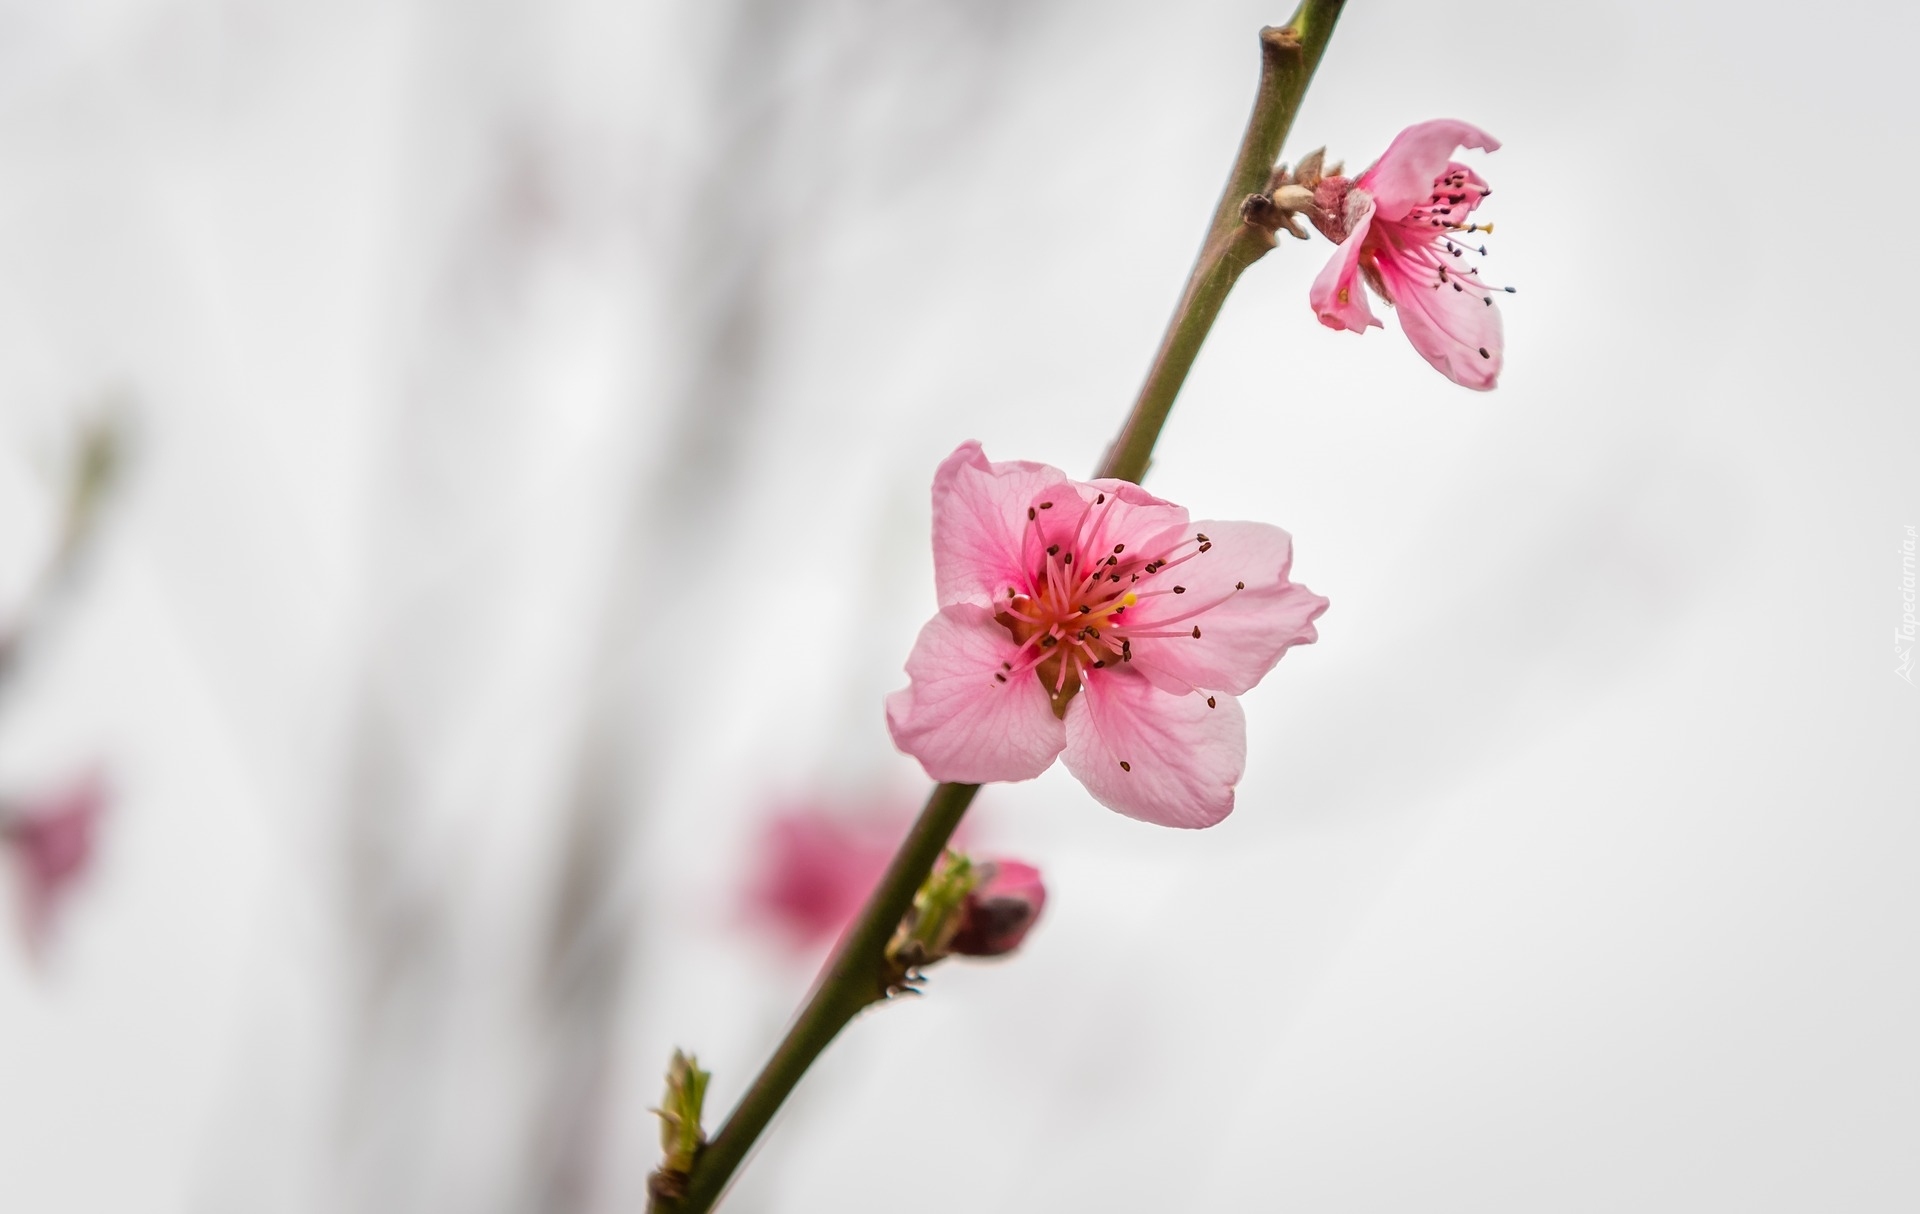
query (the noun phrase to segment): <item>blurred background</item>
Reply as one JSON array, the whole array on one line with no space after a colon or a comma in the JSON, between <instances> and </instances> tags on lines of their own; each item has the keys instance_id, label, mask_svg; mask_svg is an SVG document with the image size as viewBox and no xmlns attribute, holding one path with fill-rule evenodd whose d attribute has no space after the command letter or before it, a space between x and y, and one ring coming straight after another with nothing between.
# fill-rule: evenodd
<instances>
[{"instance_id":1,"label":"blurred background","mask_svg":"<svg viewBox=\"0 0 1920 1214\"><path fill-rule=\"evenodd\" d=\"M711 1067L716 1120L765 1058L816 966L741 910L756 839L783 805L911 812L928 782L887 740L880 706L932 601L927 483L960 440L1087 474L1120 422L1188 268L1253 95L1257 27L1286 19L1285 3L482 0L9 0L0 6L0 630L17 638L0 693L0 799L17 813L77 786L101 799L86 865L0 871L10 931L0 942L0 1206L10 1212L598 1212L642 1209L664 1061L678 1044ZM1315 323L1305 293L1330 248L1283 242L1229 301L1159 447L1150 486L1206 517L1266 519L1295 533L1295 577L1333 600L1320 634L1247 698L1251 752L1235 815L1206 833L1161 831L1102 810L1064 771L982 793L972 830L1048 873L1049 911L1017 958L935 971L927 999L863 1017L814 1071L735 1188L729 1210L1908 1210L1920 1205L1920 690L1899 675L1903 542L1920 522L1907 205L1919 186L1906 5L1354 2L1343 19L1288 147L1366 164L1409 122L1459 116L1496 133L1488 278L1513 285L1503 386L1479 396L1442 381L1396 331L1337 335ZM84 544L62 548L74 464L103 425L121 454ZM58 914L35 919L36 882L60 877Z\"/></svg>"}]
</instances>

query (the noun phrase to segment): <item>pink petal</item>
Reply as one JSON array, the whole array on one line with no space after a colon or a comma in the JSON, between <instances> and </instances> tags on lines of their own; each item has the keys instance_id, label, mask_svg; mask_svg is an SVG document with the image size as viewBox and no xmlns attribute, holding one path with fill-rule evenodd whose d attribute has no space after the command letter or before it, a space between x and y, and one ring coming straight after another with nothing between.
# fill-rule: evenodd
<instances>
[{"instance_id":1,"label":"pink petal","mask_svg":"<svg viewBox=\"0 0 1920 1214\"><path fill-rule=\"evenodd\" d=\"M1176 576L1186 593L1148 598L1128 611L1127 631L1173 631L1179 636L1133 640L1131 664L1150 677L1161 672L1180 683L1154 678L1158 687L1187 686L1238 695L1254 687L1292 645L1312 643L1318 638L1313 622L1328 606L1327 600L1288 580L1291 557L1291 537L1281 528L1262 523L1209 521L1192 524L1191 531L1208 536L1210 548L1179 567Z\"/></svg>"},{"instance_id":2,"label":"pink petal","mask_svg":"<svg viewBox=\"0 0 1920 1214\"><path fill-rule=\"evenodd\" d=\"M1236 699L1224 694L1210 698L1202 692L1177 697L1155 689L1147 679L1130 671L1104 671L1087 681L1067 713L1065 763L1099 802L1127 816L1170 827L1203 828L1223 820L1233 809L1233 789L1244 769L1246 746L1244 717Z\"/></svg>"},{"instance_id":3,"label":"pink petal","mask_svg":"<svg viewBox=\"0 0 1920 1214\"><path fill-rule=\"evenodd\" d=\"M1424 271L1411 271L1398 258L1383 254L1378 261L1381 274L1393 298L1403 331L1418 352L1449 380L1479 392L1494 388L1503 363L1503 333L1499 307L1486 303L1482 292L1470 289L1456 290L1451 283L1434 284Z\"/></svg>"},{"instance_id":4,"label":"pink petal","mask_svg":"<svg viewBox=\"0 0 1920 1214\"><path fill-rule=\"evenodd\" d=\"M1031 672L1007 675L1005 665L1020 663L1020 647L987 609L963 603L944 606L923 628L905 666L911 685L887 697L888 725L897 748L919 760L929 776L938 781L980 783L1031 779L1049 767L1065 745L1065 732L1038 677Z\"/></svg>"},{"instance_id":5,"label":"pink petal","mask_svg":"<svg viewBox=\"0 0 1920 1214\"><path fill-rule=\"evenodd\" d=\"M1010 585L1024 590L1031 564L1023 550L1036 536L1030 533L1028 511L1044 500L1054 500L1066 507L1057 518L1049 511L1049 523L1056 529L1078 522L1066 517L1078 499L1064 473L1047 465L1027 462L990 462L977 441L964 442L938 467L933 486L933 552L939 604L972 603L984 607L1005 596Z\"/></svg>"},{"instance_id":6,"label":"pink petal","mask_svg":"<svg viewBox=\"0 0 1920 1214\"><path fill-rule=\"evenodd\" d=\"M1130 482L1104 479L1080 485L1091 518L1087 526L1076 533L1068 550L1076 552L1076 560L1104 561L1118 543L1132 552L1138 553L1174 543L1188 530L1188 510L1160 498Z\"/></svg>"},{"instance_id":7,"label":"pink petal","mask_svg":"<svg viewBox=\"0 0 1920 1214\"><path fill-rule=\"evenodd\" d=\"M1334 329L1363 332L1370 327L1384 327L1370 308L1359 275L1361 251L1372 224L1373 212L1369 210L1358 219L1314 282L1310 291L1310 303L1322 324Z\"/></svg>"},{"instance_id":8,"label":"pink petal","mask_svg":"<svg viewBox=\"0 0 1920 1214\"><path fill-rule=\"evenodd\" d=\"M1500 142L1476 127L1456 120L1432 120L1406 128L1397 136L1376 163L1358 178L1356 186L1372 195L1379 214L1390 220L1399 220L1430 197L1437 179L1443 174L1455 150L1463 146L1492 152L1499 148Z\"/></svg>"}]
</instances>

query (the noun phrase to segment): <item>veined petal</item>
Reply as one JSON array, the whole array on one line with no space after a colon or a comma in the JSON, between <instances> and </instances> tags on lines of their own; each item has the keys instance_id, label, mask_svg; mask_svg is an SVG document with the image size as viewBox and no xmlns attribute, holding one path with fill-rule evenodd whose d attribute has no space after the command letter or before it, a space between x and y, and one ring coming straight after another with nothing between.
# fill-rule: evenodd
<instances>
[{"instance_id":1,"label":"veined petal","mask_svg":"<svg viewBox=\"0 0 1920 1214\"><path fill-rule=\"evenodd\" d=\"M1178 567L1177 577L1186 592L1149 598L1129 610L1125 634L1162 631L1177 635L1133 639L1131 663L1164 689L1169 685L1162 673L1194 687L1238 695L1254 687L1292 645L1313 643L1318 637L1313 622L1326 609L1328 600L1289 580L1291 537L1279 527L1253 522L1207 521L1193 524L1191 531L1208 536L1209 549Z\"/></svg>"},{"instance_id":2,"label":"veined petal","mask_svg":"<svg viewBox=\"0 0 1920 1214\"><path fill-rule=\"evenodd\" d=\"M1370 208L1355 221L1345 241L1340 244L1311 287L1310 302L1321 323L1333 329L1363 332L1370 327L1384 327L1369 306L1359 273L1362 250L1371 227L1374 213Z\"/></svg>"},{"instance_id":3,"label":"veined petal","mask_svg":"<svg viewBox=\"0 0 1920 1214\"><path fill-rule=\"evenodd\" d=\"M1434 283L1423 267L1409 267L1398 257L1383 253L1377 264L1396 306L1402 329L1417 351L1443 375L1464 387L1484 392L1495 387L1503 362L1503 329L1498 305L1489 304L1486 289L1473 284L1457 287L1451 282Z\"/></svg>"},{"instance_id":4,"label":"veined petal","mask_svg":"<svg viewBox=\"0 0 1920 1214\"><path fill-rule=\"evenodd\" d=\"M1378 213L1392 221L1403 217L1430 197L1436 180L1445 172L1455 150L1463 146L1492 152L1500 147L1499 141L1478 128L1458 120L1442 119L1415 124L1400 132L1376 163L1357 179L1356 188L1364 189L1373 197Z\"/></svg>"},{"instance_id":5,"label":"veined petal","mask_svg":"<svg viewBox=\"0 0 1920 1214\"><path fill-rule=\"evenodd\" d=\"M1052 711L1048 694L1032 671L1009 675L1007 667L1019 662L1019 646L986 608L963 603L945 606L923 627L905 666L911 685L887 697L888 726L897 748L919 760L931 778L941 781L980 783L1031 779L1050 766L1065 744L1064 726Z\"/></svg>"},{"instance_id":6,"label":"veined petal","mask_svg":"<svg viewBox=\"0 0 1920 1214\"><path fill-rule=\"evenodd\" d=\"M1067 713L1065 764L1097 800L1124 815L1165 826L1197 829L1215 824L1232 812L1234 788L1244 769L1246 746L1244 715L1231 695L1167 695L1137 673L1120 669L1089 678Z\"/></svg>"},{"instance_id":7,"label":"veined petal","mask_svg":"<svg viewBox=\"0 0 1920 1214\"><path fill-rule=\"evenodd\" d=\"M939 604L970 603L987 607L1014 585L1025 591L1030 571L1023 553L1029 538L1029 511L1042 501L1074 502L1078 500L1065 473L1046 465L1021 461L997 463L988 460L978 442L968 441L955 450L937 469L933 486L933 553Z\"/></svg>"}]
</instances>

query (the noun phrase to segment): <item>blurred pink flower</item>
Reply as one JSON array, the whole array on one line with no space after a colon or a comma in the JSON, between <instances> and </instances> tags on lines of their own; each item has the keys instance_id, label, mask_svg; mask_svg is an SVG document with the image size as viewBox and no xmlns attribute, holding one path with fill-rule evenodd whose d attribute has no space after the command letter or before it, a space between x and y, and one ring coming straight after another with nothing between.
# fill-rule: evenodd
<instances>
[{"instance_id":1,"label":"blurred pink flower","mask_svg":"<svg viewBox=\"0 0 1920 1214\"><path fill-rule=\"evenodd\" d=\"M978 443L968 442L941 464L933 484L933 549L939 612L924 626L905 665L911 684L888 698L888 722L894 741L936 780L972 783L1033 779L1060 757L1098 800L1123 814L1167 826L1205 827L1227 816L1245 759L1245 723L1235 696L1255 686L1291 645L1311 642L1326 600L1289 581L1290 536L1275 526L1242 522L1189 522L1187 511L1120 480L1077 482L1045 464L988 461Z\"/></svg>"},{"instance_id":2,"label":"blurred pink flower","mask_svg":"<svg viewBox=\"0 0 1920 1214\"><path fill-rule=\"evenodd\" d=\"M961 955L987 957L1006 955L1018 948L1044 908L1046 893L1039 869L1023 862L1003 859L981 862L977 867L983 871L983 878L966 899L959 927L949 944L953 953Z\"/></svg>"},{"instance_id":3,"label":"blurred pink flower","mask_svg":"<svg viewBox=\"0 0 1920 1214\"><path fill-rule=\"evenodd\" d=\"M1397 309L1404 332L1420 354L1447 378L1476 391L1494 388L1502 366L1503 340L1501 318L1492 296L1502 290L1482 283L1477 267L1462 266L1465 253L1475 250L1462 237L1493 228L1466 222L1490 189L1475 171L1450 159L1457 147L1497 151L1498 141L1471 125L1451 120L1434 120L1402 130L1379 160L1355 181L1339 175L1321 179L1315 187L1314 223L1339 248L1312 286L1309 299L1323 325L1358 332L1381 325L1367 304L1360 278Z\"/></svg>"},{"instance_id":4,"label":"blurred pink flower","mask_svg":"<svg viewBox=\"0 0 1920 1214\"><path fill-rule=\"evenodd\" d=\"M779 814L768 822L761 844L759 860L747 894L753 917L782 931L797 949L809 949L836 936L854 917L878 881L911 822L907 816L871 816L856 821L816 809L798 809Z\"/></svg>"},{"instance_id":5,"label":"blurred pink flower","mask_svg":"<svg viewBox=\"0 0 1920 1214\"><path fill-rule=\"evenodd\" d=\"M20 881L23 931L31 948L37 951L45 946L57 911L88 869L94 850L96 824L106 804L105 784L98 773L89 773L45 799L14 804L0 820L0 837L13 859Z\"/></svg>"}]
</instances>

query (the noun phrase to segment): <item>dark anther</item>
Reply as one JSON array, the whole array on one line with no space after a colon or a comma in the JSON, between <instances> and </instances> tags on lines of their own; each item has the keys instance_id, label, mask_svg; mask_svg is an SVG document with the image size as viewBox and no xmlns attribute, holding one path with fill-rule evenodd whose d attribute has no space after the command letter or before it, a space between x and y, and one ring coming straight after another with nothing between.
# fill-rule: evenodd
<instances>
[{"instance_id":1,"label":"dark anther","mask_svg":"<svg viewBox=\"0 0 1920 1214\"><path fill-rule=\"evenodd\" d=\"M1202 533L1196 533L1196 540L1203 543L1210 542L1209 537Z\"/></svg>"},{"instance_id":2,"label":"dark anther","mask_svg":"<svg viewBox=\"0 0 1920 1214\"><path fill-rule=\"evenodd\" d=\"M1120 766L1123 771L1130 772L1131 770L1130 762L1124 761L1120 761Z\"/></svg>"},{"instance_id":3,"label":"dark anther","mask_svg":"<svg viewBox=\"0 0 1920 1214\"><path fill-rule=\"evenodd\" d=\"M1236 590L1245 590L1245 585L1244 581L1236 582Z\"/></svg>"},{"instance_id":4,"label":"dark anther","mask_svg":"<svg viewBox=\"0 0 1920 1214\"><path fill-rule=\"evenodd\" d=\"M1082 604L1078 609L1081 614L1090 614L1092 610L1091 606Z\"/></svg>"},{"instance_id":5,"label":"dark anther","mask_svg":"<svg viewBox=\"0 0 1920 1214\"><path fill-rule=\"evenodd\" d=\"M1490 359L1490 352L1484 347L1480 347L1478 351L1483 359Z\"/></svg>"},{"instance_id":6,"label":"dark anther","mask_svg":"<svg viewBox=\"0 0 1920 1214\"><path fill-rule=\"evenodd\" d=\"M1175 586L1172 591L1176 594L1185 594L1185 586Z\"/></svg>"},{"instance_id":7,"label":"dark anther","mask_svg":"<svg viewBox=\"0 0 1920 1214\"><path fill-rule=\"evenodd\" d=\"M1062 559L1063 565L1070 566L1074 555L1068 552Z\"/></svg>"},{"instance_id":8,"label":"dark anther","mask_svg":"<svg viewBox=\"0 0 1920 1214\"><path fill-rule=\"evenodd\" d=\"M1196 625L1191 632L1194 639L1201 639L1201 631L1200 627Z\"/></svg>"},{"instance_id":9,"label":"dark anther","mask_svg":"<svg viewBox=\"0 0 1920 1214\"><path fill-rule=\"evenodd\" d=\"M1048 547L1047 550L1047 555L1052 556L1058 555L1059 551L1059 545L1055 544Z\"/></svg>"},{"instance_id":10,"label":"dark anther","mask_svg":"<svg viewBox=\"0 0 1920 1214\"><path fill-rule=\"evenodd\" d=\"M1212 545L1209 541L1208 543L1202 543L1198 550L1201 554L1209 551Z\"/></svg>"},{"instance_id":11,"label":"dark anther","mask_svg":"<svg viewBox=\"0 0 1920 1214\"><path fill-rule=\"evenodd\" d=\"M1003 670L1010 671L1013 669L1010 663L1003 662Z\"/></svg>"},{"instance_id":12,"label":"dark anther","mask_svg":"<svg viewBox=\"0 0 1920 1214\"><path fill-rule=\"evenodd\" d=\"M1053 503L1049 501L1040 503L1040 509L1052 509Z\"/></svg>"},{"instance_id":13,"label":"dark anther","mask_svg":"<svg viewBox=\"0 0 1920 1214\"><path fill-rule=\"evenodd\" d=\"M1093 663L1093 667L1097 669L1104 668L1107 663L1103 660L1097 660Z\"/></svg>"},{"instance_id":14,"label":"dark anther","mask_svg":"<svg viewBox=\"0 0 1920 1214\"><path fill-rule=\"evenodd\" d=\"M1028 516L1030 521L1037 519L1037 513L1035 509L1030 507L1028 511Z\"/></svg>"},{"instance_id":15,"label":"dark anther","mask_svg":"<svg viewBox=\"0 0 1920 1214\"><path fill-rule=\"evenodd\" d=\"M1054 647L1057 643L1057 638L1051 635L1047 635L1042 641L1042 647L1047 648Z\"/></svg>"},{"instance_id":16,"label":"dark anther","mask_svg":"<svg viewBox=\"0 0 1920 1214\"><path fill-rule=\"evenodd\" d=\"M1112 550L1112 552L1116 555L1124 551L1125 545L1123 544L1116 544Z\"/></svg>"},{"instance_id":17,"label":"dark anther","mask_svg":"<svg viewBox=\"0 0 1920 1214\"><path fill-rule=\"evenodd\" d=\"M1003 683L1007 683L1007 678L1005 674L1000 672L995 672L994 677L999 681Z\"/></svg>"},{"instance_id":18,"label":"dark anther","mask_svg":"<svg viewBox=\"0 0 1920 1214\"><path fill-rule=\"evenodd\" d=\"M1217 708L1217 703L1216 698L1212 696L1209 696L1207 701L1209 708Z\"/></svg>"},{"instance_id":19,"label":"dark anther","mask_svg":"<svg viewBox=\"0 0 1920 1214\"><path fill-rule=\"evenodd\" d=\"M1103 504L1106 499L1104 493L1097 494L1096 505Z\"/></svg>"}]
</instances>

